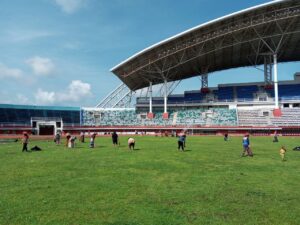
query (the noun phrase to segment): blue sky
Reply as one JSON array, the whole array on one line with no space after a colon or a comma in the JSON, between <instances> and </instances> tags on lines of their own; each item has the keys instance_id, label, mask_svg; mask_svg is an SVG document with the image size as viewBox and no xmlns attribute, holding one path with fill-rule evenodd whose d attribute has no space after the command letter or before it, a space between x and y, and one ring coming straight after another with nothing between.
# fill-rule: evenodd
<instances>
[{"instance_id":1,"label":"blue sky","mask_svg":"<svg viewBox=\"0 0 300 225\"><path fill-rule=\"evenodd\" d=\"M190 0L184 1L162 0L31 0L0 0L0 103L47 105L84 106L94 106L121 82L111 73L109 69L134 54L155 43L200 24L242 9L267 2L263 0L242 1L238 0ZM263 80L263 73L253 68L246 68L220 72L211 74L209 80L209 86L215 86L220 83L246 82ZM299 63L287 63L279 66L279 80L291 79L299 67ZM198 89L202 86L198 77L184 81L175 92L181 93L185 90Z\"/></svg>"}]
</instances>

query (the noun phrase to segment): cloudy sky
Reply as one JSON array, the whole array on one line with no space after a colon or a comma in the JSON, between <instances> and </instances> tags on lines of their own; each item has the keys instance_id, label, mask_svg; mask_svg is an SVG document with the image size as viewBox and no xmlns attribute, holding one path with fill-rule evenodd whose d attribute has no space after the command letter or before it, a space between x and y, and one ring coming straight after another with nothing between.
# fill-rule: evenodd
<instances>
[{"instance_id":1,"label":"cloudy sky","mask_svg":"<svg viewBox=\"0 0 300 225\"><path fill-rule=\"evenodd\" d=\"M266 0L253 0L249 1L233 0L188 0L184 1L164 0L8 0L0 0L0 103L47 105L85 106L94 106L121 82L108 70L112 67L139 51L153 44L192 27L216 18L248 7L267 2ZM263 74L257 70L253 68L226 71L212 74L209 79L210 86L215 86L220 83L256 81L263 80ZM279 66L279 76L280 80L291 79L299 67L299 63L290 63ZM185 80L175 92L181 93L185 90L198 89L201 84L199 78Z\"/></svg>"}]
</instances>

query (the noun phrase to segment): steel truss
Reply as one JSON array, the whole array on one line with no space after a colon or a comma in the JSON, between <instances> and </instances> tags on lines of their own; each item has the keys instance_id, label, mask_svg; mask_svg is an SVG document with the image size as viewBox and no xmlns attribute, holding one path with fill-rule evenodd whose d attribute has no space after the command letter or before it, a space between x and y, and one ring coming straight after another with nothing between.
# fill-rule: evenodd
<instances>
[{"instance_id":1,"label":"steel truss","mask_svg":"<svg viewBox=\"0 0 300 225\"><path fill-rule=\"evenodd\" d=\"M168 49L164 49L156 52L148 57L138 64L130 66L131 70L126 70L121 76L125 78L130 76L135 73L142 79L154 81L152 83L162 83L172 77L173 80L180 76L178 68L184 64L192 61L199 60L204 56L228 49L247 44L251 46L252 51L247 57L252 61L254 65L264 64L264 58L260 54L268 52L273 54L276 53L280 58L280 47L284 46L285 42L289 35L293 34L300 33L300 30L296 23L296 18L300 16L300 5L295 6L273 11L262 13L262 14L244 18L206 32L192 37L181 42L177 42ZM269 29L277 29L270 35ZM297 29L294 29L294 24ZM209 64L206 61L206 66Z\"/></svg>"},{"instance_id":2,"label":"steel truss","mask_svg":"<svg viewBox=\"0 0 300 225\"><path fill-rule=\"evenodd\" d=\"M126 108L130 107L132 98L132 92L125 84L121 84L107 96L98 104L95 106L98 108Z\"/></svg>"},{"instance_id":3,"label":"steel truss","mask_svg":"<svg viewBox=\"0 0 300 225\"><path fill-rule=\"evenodd\" d=\"M272 70L273 72L272 68L273 64L272 61L273 63L272 57L270 54L269 56L265 56L264 61L264 78L265 86L268 86L273 85L272 74Z\"/></svg>"}]
</instances>

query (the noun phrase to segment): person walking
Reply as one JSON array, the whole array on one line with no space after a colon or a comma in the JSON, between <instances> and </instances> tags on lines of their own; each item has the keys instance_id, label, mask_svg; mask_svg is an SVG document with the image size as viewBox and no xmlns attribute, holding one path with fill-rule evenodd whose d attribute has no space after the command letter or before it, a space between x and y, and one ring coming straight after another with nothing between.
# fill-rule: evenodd
<instances>
[{"instance_id":1,"label":"person walking","mask_svg":"<svg viewBox=\"0 0 300 225\"><path fill-rule=\"evenodd\" d=\"M23 132L22 144L23 144L22 152L24 152L24 151L28 152L28 147L27 149L29 140L29 134L28 136L27 132Z\"/></svg>"}]
</instances>

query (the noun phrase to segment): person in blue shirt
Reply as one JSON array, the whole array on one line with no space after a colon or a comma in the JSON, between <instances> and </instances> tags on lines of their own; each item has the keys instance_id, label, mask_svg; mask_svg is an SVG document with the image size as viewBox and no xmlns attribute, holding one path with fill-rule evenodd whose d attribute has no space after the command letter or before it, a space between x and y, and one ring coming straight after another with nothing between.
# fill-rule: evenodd
<instances>
[{"instance_id":1,"label":"person in blue shirt","mask_svg":"<svg viewBox=\"0 0 300 225\"><path fill-rule=\"evenodd\" d=\"M250 144L249 135L245 135L242 140L243 150L242 155L241 153L241 157L247 156L251 156L251 157L253 156L252 152L250 148ZM248 154L245 154L246 153Z\"/></svg>"},{"instance_id":2,"label":"person in blue shirt","mask_svg":"<svg viewBox=\"0 0 300 225\"><path fill-rule=\"evenodd\" d=\"M185 140L186 136L184 133L180 133L178 136L178 150L184 151L185 144Z\"/></svg>"}]
</instances>

